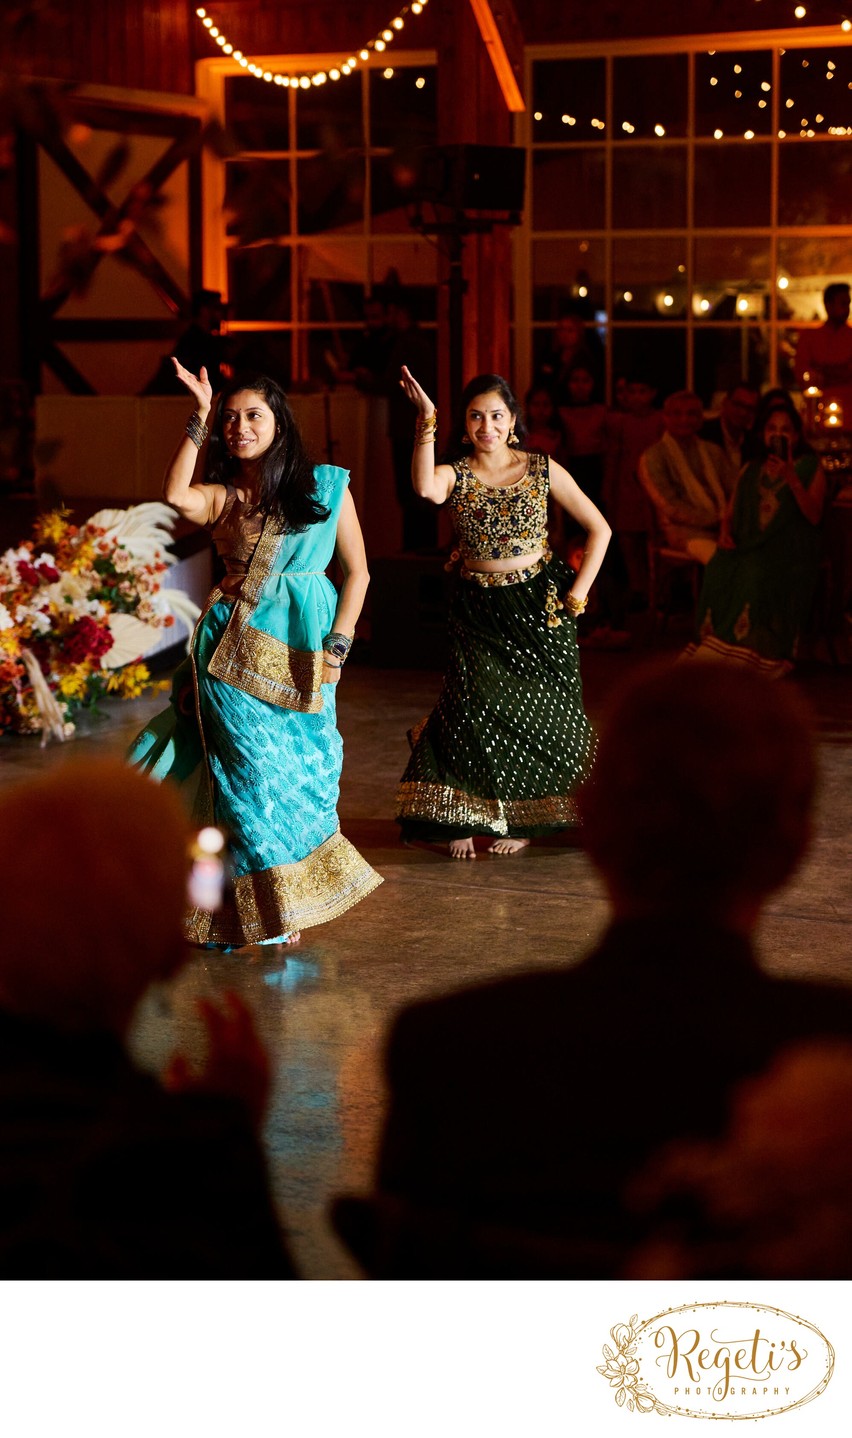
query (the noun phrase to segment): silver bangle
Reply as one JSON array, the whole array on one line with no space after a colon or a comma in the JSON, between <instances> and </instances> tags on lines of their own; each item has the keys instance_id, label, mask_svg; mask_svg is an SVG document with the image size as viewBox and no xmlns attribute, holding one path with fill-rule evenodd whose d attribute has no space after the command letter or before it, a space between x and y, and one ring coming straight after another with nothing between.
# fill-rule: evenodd
<instances>
[{"instance_id":1,"label":"silver bangle","mask_svg":"<svg viewBox=\"0 0 852 1438\"><path fill-rule=\"evenodd\" d=\"M187 422L185 432L197 449L201 449L209 434L209 430L206 424L200 417L197 412L193 412Z\"/></svg>"}]
</instances>

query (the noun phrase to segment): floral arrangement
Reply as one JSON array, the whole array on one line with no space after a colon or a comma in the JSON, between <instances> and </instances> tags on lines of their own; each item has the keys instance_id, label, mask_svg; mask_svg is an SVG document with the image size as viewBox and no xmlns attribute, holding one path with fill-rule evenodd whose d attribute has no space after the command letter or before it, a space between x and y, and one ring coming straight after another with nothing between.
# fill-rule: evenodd
<instances>
[{"instance_id":1,"label":"floral arrangement","mask_svg":"<svg viewBox=\"0 0 852 1438\"><path fill-rule=\"evenodd\" d=\"M41 733L43 744L50 737L65 739L74 733L74 714L108 696L135 698L152 686L149 668L141 661L161 640L163 632L180 618L191 632L198 609L181 590L163 588L162 577L175 559L168 551L175 512L161 503L146 503L123 510L101 510L81 526L71 524L69 511L61 509L39 517L31 539L0 555L0 734Z\"/></svg>"}]
</instances>

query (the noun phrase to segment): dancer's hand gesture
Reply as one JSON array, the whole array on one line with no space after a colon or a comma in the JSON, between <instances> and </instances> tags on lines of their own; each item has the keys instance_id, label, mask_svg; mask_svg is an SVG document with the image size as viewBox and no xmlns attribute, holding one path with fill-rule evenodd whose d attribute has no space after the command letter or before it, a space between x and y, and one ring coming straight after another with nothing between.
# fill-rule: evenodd
<instances>
[{"instance_id":1,"label":"dancer's hand gesture","mask_svg":"<svg viewBox=\"0 0 852 1438\"><path fill-rule=\"evenodd\" d=\"M416 406L423 417L429 418L435 411L435 405L405 365L401 366L401 377L399 382L406 395Z\"/></svg>"},{"instance_id":2,"label":"dancer's hand gesture","mask_svg":"<svg viewBox=\"0 0 852 1438\"><path fill-rule=\"evenodd\" d=\"M192 395L200 409L209 410L212 403L212 387L208 377L208 370L202 365L198 377L179 363L175 356L171 356L175 369L176 376Z\"/></svg>"}]
</instances>

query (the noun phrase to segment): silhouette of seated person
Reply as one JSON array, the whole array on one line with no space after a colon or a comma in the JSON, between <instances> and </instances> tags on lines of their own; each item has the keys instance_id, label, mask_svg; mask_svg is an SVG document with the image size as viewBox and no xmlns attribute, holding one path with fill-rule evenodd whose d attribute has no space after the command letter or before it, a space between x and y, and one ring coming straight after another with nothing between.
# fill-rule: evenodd
<instances>
[{"instance_id":1,"label":"silhouette of seated person","mask_svg":"<svg viewBox=\"0 0 852 1438\"><path fill-rule=\"evenodd\" d=\"M852 1044L837 1040L807 1041L780 1051L764 1072L734 1089L727 1128L719 1139L673 1145L656 1155L629 1187L629 1201L650 1215L650 1233L625 1265L625 1276L642 1278L753 1277L819 1280L852 1278Z\"/></svg>"},{"instance_id":2,"label":"silhouette of seated person","mask_svg":"<svg viewBox=\"0 0 852 1438\"><path fill-rule=\"evenodd\" d=\"M171 355L163 356L157 371L141 393L148 395L186 395L186 390L176 378L172 355L185 368L194 374L199 374L202 366L206 368L215 395L221 388L223 381L233 374L232 366L227 363L226 342L220 331L225 312L220 291L199 288L192 296L191 309L191 323L178 339Z\"/></svg>"},{"instance_id":3,"label":"silhouette of seated person","mask_svg":"<svg viewBox=\"0 0 852 1438\"><path fill-rule=\"evenodd\" d=\"M747 381L739 381L727 390L722 400L719 413L704 421L699 432L699 438L717 445L725 454L728 461L727 478L729 484L728 495L732 493L738 475L748 455L748 446L759 403L759 390Z\"/></svg>"},{"instance_id":4,"label":"silhouette of seated person","mask_svg":"<svg viewBox=\"0 0 852 1438\"><path fill-rule=\"evenodd\" d=\"M604 367L602 345L596 329L585 324L581 315L568 311L558 318L548 346L537 365L534 378L536 383L546 385L552 392L559 407L571 404L569 376L575 365L582 365L588 368L593 377L596 389L602 384Z\"/></svg>"},{"instance_id":5,"label":"silhouette of seated person","mask_svg":"<svg viewBox=\"0 0 852 1438\"><path fill-rule=\"evenodd\" d=\"M698 396L688 391L680 391L668 396L662 408L665 432L659 441L644 451L639 462L639 479L653 507L661 534L668 546L705 563L714 552L733 481L726 456L719 446L697 437L703 422L703 408Z\"/></svg>"},{"instance_id":6,"label":"silhouette of seated person","mask_svg":"<svg viewBox=\"0 0 852 1438\"><path fill-rule=\"evenodd\" d=\"M176 1055L162 1082L137 1067L125 1046L138 1004L150 986L171 979L191 955L181 936L189 867L188 832L179 797L116 760L70 760L45 775L0 792L0 904L4 917L0 970L0 1273L6 1278L250 1279L294 1277L269 1193L266 1166L258 1138L269 1082L268 1067L247 1010L233 997L201 1006L209 1050L198 1072Z\"/></svg>"},{"instance_id":7,"label":"silhouette of seated person","mask_svg":"<svg viewBox=\"0 0 852 1438\"><path fill-rule=\"evenodd\" d=\"M383 394L386 388L385 377L391 353L397 334L389 322L384 301L374 294L364 299L364 330L354 341L345 366L334 366L334 377L336 381L354 384L357 389L368 394Z\"/></svg>"},{"instance_id":8,"label":"silhouette of seated person","mask_svg":"<svg viewBox=\"0 0 852 1438\"><path fill-rule=\"evenodd\" d=\"M796 868L807 845L814 780L811 727L794 693L723 665L674 666L644 672L619 695L602 729L595 773L582 798L584 844L606 887L613 918L593 951L577 963L566 944L566 967L535 969L410 1005L394 1021L386 1046L387 1113L371 1196L339 1198L333 1211L336 1227L371 1276L409 1278L603 1278L619 1273L642 1235L642 1221L621 1200L626 1183L666 1141L717 1137L725 1127L728 1093L739 1080L758 1071L792 1038L824 1034L852 1036L852 994L842 989L771 977L761 969L752 940L762 908Z\"/></svg>"}]
</instances>

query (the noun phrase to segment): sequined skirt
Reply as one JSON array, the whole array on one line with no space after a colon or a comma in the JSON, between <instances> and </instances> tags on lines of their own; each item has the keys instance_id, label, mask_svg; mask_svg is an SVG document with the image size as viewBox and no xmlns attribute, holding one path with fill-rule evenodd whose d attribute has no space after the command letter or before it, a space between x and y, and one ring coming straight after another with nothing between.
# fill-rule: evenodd
<instances>
[{"instance_id":1,"label":"sequined skirt","mask_svg":"<svg viewBox=\"0 0 852 1438\"><path fill-rule=\"evenodd\" d=\"M575 621L563 613L560 624L549 626L546 602L554 584L560 596L568 590L575 575L556 557L526 582L494 587L460 583L451 605L449 662L438 703L427 719L411 733L412 754L398 790L397 817L406 838L441 840L472 835L534 837L578 823L575 793L593 763L594 738L583 708Z\"/></svg>"}]
</instances>

